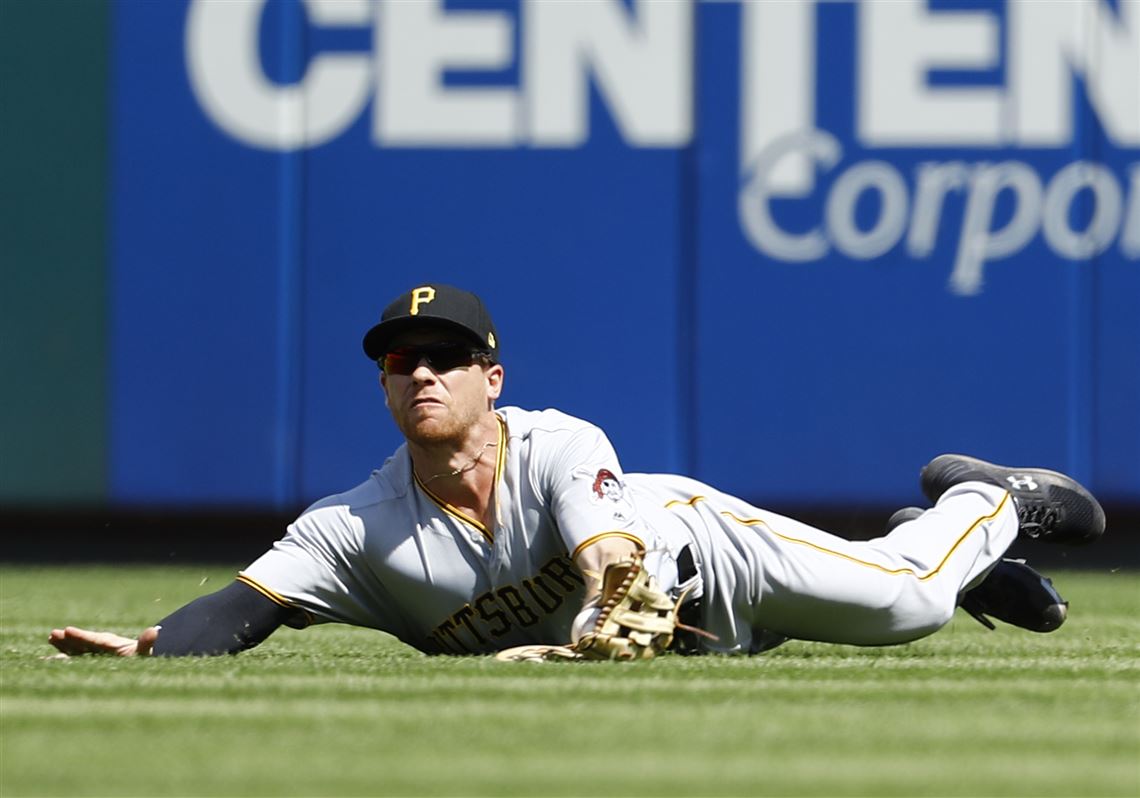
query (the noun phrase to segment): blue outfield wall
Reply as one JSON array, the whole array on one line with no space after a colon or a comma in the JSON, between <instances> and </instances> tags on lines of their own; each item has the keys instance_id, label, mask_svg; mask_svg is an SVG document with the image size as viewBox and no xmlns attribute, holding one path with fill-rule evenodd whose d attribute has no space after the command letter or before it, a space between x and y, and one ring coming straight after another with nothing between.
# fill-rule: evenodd
<instances>
[{"instance_id":1,"label":"blue outfield wall","mask_svg":"<svg viewBox=\"0 0 1140 798\"><path fill-rule=\"evenodd\" d=\"M120 0L113 13L111 324L111 500L115 505L294 507L361 481L399 442L359 339L393 296L423 281L453 282L483 294L497 320L507 366L506 402L531 407L556 406L604 426L629 469L680 471L768 505L884 505L917 500L917 468L947 449L1068 470L1090 483L1106 502L1140 503L1140 3L871 3L505 2L155 2Z\"/></svg>"}]
</instances>

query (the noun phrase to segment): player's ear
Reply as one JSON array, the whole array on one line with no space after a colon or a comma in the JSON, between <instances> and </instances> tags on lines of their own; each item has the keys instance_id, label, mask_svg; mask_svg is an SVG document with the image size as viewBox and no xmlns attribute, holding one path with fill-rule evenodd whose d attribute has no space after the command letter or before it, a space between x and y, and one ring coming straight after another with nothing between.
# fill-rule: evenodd
<instances>
[{"instance_id":1,"label":"player's ear","mask_svg":"<svg viewBox=\"0 0 1140 798\"><path fill-rule=\"evenodd\" d=\"M487 382L487 397L493 401L499 398L501 394L503 386L504 370L502 364L493 364L485 369L485 375Z\"/></svg>"},{"instance_id":2,"label":"player's ear","mask_svg":"<svg viewBox=\"0 0 1140 798\"><path fill-rule=\"evenodd\" d=\"M381 370L379 374L379 382L383 392L385 406L390 408L387 390L387 384L385 371Z\"/></svg>"}]
</instances>

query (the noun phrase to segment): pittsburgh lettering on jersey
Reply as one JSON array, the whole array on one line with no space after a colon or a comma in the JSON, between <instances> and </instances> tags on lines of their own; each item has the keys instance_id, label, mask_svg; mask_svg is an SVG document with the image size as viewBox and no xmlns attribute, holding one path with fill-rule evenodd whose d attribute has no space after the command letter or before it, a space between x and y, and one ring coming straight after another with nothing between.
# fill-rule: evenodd
<instances>
[{"instance_id":1,"label":"pittsburgh lettering on jersey","mask_svg":"<svg viewBox=\"0 0 1140 798\"><path fill-rule=\"evenodd\" d=\"M521 581L519 585L506 585L484 593L459 609L434 629L424 650L443 653L464 654L485 652L495 648L494 641L501 639L515 629L533 626L545 616L553 613L562 607L567 597L576 593L584 584L584 580L566 555L562 555L541 566L539 574Z\"/></svg>"}]
</instances>

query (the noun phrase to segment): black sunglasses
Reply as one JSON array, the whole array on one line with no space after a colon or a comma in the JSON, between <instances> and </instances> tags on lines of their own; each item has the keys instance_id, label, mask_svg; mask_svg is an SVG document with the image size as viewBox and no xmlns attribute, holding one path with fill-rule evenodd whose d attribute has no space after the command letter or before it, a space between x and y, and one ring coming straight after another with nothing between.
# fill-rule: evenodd
<instances>
[{"instance_id":1,"label":"black sunglasses","mask_svg":"<svg viewBox=\"0 0 1140 798\"><path fill-rule=\"evenodd\" d=\"M391 375L411 375L422 360L426 360L429 367L438 373L469 366L476 362L490 362L490 354L484 350L479 350L463 344L455 343L439 343L417 346L400 347L388 352L377 363L385 373Z\"/></svg>"}]
</instances>

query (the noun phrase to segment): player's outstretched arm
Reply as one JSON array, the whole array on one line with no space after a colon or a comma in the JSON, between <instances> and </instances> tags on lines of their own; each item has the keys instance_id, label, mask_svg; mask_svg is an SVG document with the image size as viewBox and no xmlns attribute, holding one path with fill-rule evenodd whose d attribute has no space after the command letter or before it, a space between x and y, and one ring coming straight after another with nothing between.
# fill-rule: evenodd
<instances>
[{"instance_id":1,"label":"player's outstretched arm","mask_svg":"<svg viewBox=\"0 0 1140 798\"><path fill-rule=\"evenodd\" d=\"M105 654L123 656L208 656L235 653L258 645L297 611L279 605L244 583L235 581L221 590L192 601L133 639L108 632L97 632L71 627L53 630L48 640L62 655Z\"/></svg>"}]
</instances>

